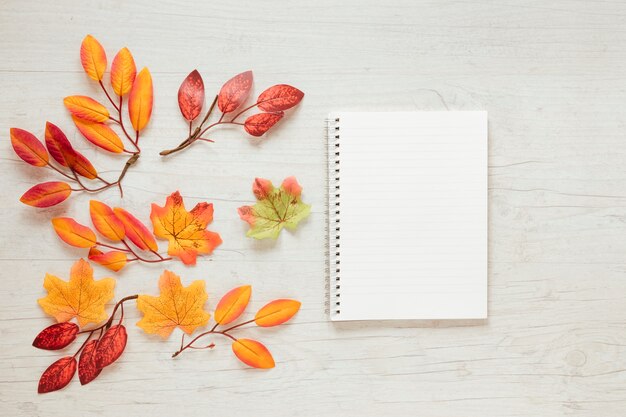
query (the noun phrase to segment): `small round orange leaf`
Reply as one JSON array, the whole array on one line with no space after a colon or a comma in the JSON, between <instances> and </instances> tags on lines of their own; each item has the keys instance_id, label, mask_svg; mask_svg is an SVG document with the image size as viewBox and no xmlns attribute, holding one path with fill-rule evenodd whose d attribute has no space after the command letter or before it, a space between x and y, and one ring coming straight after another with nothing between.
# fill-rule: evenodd
<instances>
[{"instance_id":1,"label":"small round orange leaf","mask_svg":"<svg viewBox=\"0 0 626 417\"><path fill-rule=\"evenodd\" d=\"M218 324L223 325L230 323L238 318L243 312L248 304L252 290L250 284L232 289L222 297L217 306L214 315L215 320Z\"/></svg>"},{"instance_id":2,"label":"small round orange leaf","mask_svg":"<svg viewBox=\"0 0 626 417\"><path fill-rule=\"evenodd\" d=\"M269 351L264 345L257 341L250 339L237 339L232 344L232 349L237 358L247 365L256 368L266 369L273 368L275 365L274 359Z\"/></svg>"},{"instance_id":3,"label":"small round orange leaf","mask_svg":"<svg viewBox=\"0 0 626 417\"><path fill-rule=\"evenodd\" d=\"M109 118L109 113L106 107L90 97L78 95L65 97L63 101L65 106L70 112L74 116L80 119L92 122L106 122Z\"/></svg>"},{"instance_id":4,"label":"small round orange leaf","mask_svg":"<svg viewBox=\"0 0 626 417\"><path fill-rule=\"evenodd\" d=\"M32 187L21 196L20 201L27 205L40 208L44 208L56 205L67 199L71 193L71 188L67 183L58 181L52 181L38 184Z\"/></svg>"},{"instance_id":5,"label":"small round orange leaf","mask_svg":"<svg viewBox=\"0 0 626 417\"><path fill-rule=\"evenodd\" d=\"M279 325L289 320L297 313L300 308L301 304L299 301L288 299L277 299L267 304L258 311L254 319L256 324L261 327L270 327Z\"/></svg>"},{"instance_id":6,"label":"small round orange leaf","mask_svg":"<svg viewBox=\"0 0 626 417\"><path fill-rule=\"evenodd\" d=\"M87 35L83 40L80 51L80 57L82 66L89 77L96 81L102 80L107 66L107 60L105 51L101 44L91 35Z\"/></svg>"},{"instance_id":7,"label":"small round orange leaf","mask_svg":"<svg viewBox=\"0 0 626 417\"><path fill-rule=\"evenodd\" d=\"M92 222L98 232L108 239L114 241L121 241L125 236L125 228L123 223L115 214L112 208L107 205L106 204L96 200L90 200L90 214Z\"/></svg>"},{"instance_id":8,"label":"small round orange leaf","mask_svg":"<svg viewBox=\"0 0 626 417\"><path fill-rule=\"evenodd\" d=\"M55 230L58 235L63 241L72 246L85 248L94 246L97 240L94 232L90 228L76 222L74 219L66 217L52 218L52 223Z\"/></svg>"}]
</instances>

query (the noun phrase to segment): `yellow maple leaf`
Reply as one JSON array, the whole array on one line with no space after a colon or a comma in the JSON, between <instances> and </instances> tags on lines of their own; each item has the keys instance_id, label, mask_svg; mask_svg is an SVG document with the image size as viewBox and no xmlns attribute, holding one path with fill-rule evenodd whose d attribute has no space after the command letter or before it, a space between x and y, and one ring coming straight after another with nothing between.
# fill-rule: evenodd
<instances>
[{"instance_id":1,"label":"yellow maple leaf","mask_svg":"<svg viewBox=\"0 0 626 417\"><path fill-rule=\"evenodd\" d=\"M206 325L210 317L209 313L204 310L204 305L208 298L205 288L205 282L201 280L194 281L187 287L183 287L179 276L170 271L165 270L159 280L160 295L156 297L147 295L139 295L137 302L137 307L145 316L136 324L147 333L157 334L166 340L177 326L189 335L198 327Z\"/></svg>"},{"instance_id":2,"label":"yellow maple leaf","mask_svg":"<svg viewBox=\"0 0 626 417\"><path fill-rule=\"evenodd\" d=\"M177 191L167 197L165 206L161 207L153 203L150 217L153 224L154 234L158 237L169 240L168 255L179 257L184 264L195 265L197 253L210 254L216 246L220 245L222 241L219 234L206 230L207 225L213 220L213 205L205 202L198 203L189 213L185 208L181 194Z\"/></svg>"},{"instance_id":3,"label":"yellow maple leaf","mask_svg":"<svg viewBox=\"0 0 626 417\"><path fill-rule=\"evenodd\" d=\"M112 278L105 278L97 281L93 280L93 269L86 260L81 259L72 266L69 281L65 281L51 274L46 274L44 281L44 288L48 291L48 295L38 300L39 304L46 313L56 318L58 322L64 322L76 317L81 327L89 323L99 323L108 317L104 307L114 296L113 290L117 282Z\"/></svg>"}]
</instances>

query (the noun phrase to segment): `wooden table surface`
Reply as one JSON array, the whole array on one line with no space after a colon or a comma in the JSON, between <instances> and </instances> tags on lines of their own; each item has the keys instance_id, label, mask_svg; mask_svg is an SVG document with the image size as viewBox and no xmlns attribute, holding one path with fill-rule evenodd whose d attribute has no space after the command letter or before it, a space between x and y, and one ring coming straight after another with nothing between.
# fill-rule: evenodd
<instances>
[{"instance_id":1,"label":"wooden table surface","mask_svg":"<svg viewBox=\"0 0 626 417\"><path fill-rule=\"evenodd\" d=\"M340 1L283 2L93 1L5 1L0 2L0 111L2 194L0 317L0 414L4 416L235 415L276 416L623 416L626 403L626 64L626 4L619 1ZM53 209L36 210L18 203L19 196L34 183L55 177L19 162L9 146L9 127L21 127L42 136L46 119L59 125L104 174L113 179L123 161L97 151L75 131L61 99L70 94L103 96L83 72L79 60L79 43L88 32L99 38L111 58L120 47L129 46L139 66L149 66L156 86L154 116L142 139L143 156L127 175L124 200L112 189L95 197L112 205L123 205L147 222L150 202L164 202L165 196L179 189L188 205L205 200L215 204L215 220L211 226L225 241L212 256L202 257L195 268L173 262L166 265L132 265L117 275L116 298L135 293L157 294L157 280L164 266L182 276L184 282L206 279L210 310L227 289L249 282L254 288L251 311L274 297L295 297L304 303L294 322L274 329L241 331L266 343L278 365L269 372L245 368L233 356L228 342L217 338L214 350L190 352L172 360L181 333L164 342L148 336L133 324L140 317L135 308L128 308L129 345L121 359L91 384L83 387L76 380L60 393L37 395L37 378L60 353L36 350L30 344L39 330L52 322L37 305L46 271L67 278L71 265L86 252L60 243L50 225L50 218L67 214L88 225L88 195L79 195ZM489 186L490 231L489 318L486 322L398 322L330 323L324 311L325 188L324 120L331 110L430 110L488 110L490 127ZM291 83L307 93L302 104L263 140L252 140L236 129L215 132L215 144L198 144L173 158L163 160L157 152L182 141L187 130L176 103L178 84L195 67L202 73L209 95L231 76L247 69L255 70L255 93L274 83ZM278 182L294 174L304 187L303 200L313 205L311 217L294 233L284 231L276 242L248 240L235 208L253 202L251 183L257 175ZM111 276L111 272L96 266L95 277ZM389 204L404 204L401 195Z\"/></svg>"}]
</instances>

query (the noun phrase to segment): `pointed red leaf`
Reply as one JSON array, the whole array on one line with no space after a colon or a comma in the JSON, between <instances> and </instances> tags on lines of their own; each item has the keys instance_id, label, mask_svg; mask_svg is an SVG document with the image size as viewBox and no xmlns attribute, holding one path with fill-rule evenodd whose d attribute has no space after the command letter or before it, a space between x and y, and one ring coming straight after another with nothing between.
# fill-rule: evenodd
<instances>
[{"instance_id":1,"label":"pointed red leaf","mask_svg":"<svg viewBox=\"0 0 626 417\"><path fill-rule=\"evenodd\" d=\"M76 371L77 366L76 359L72 356L67 356L58 360L49 366L44 372L39 380L38 393L45 393L55 391L63 388L70 382Z\"/></svg>"},{"instance_id":2,"label":"pointed red leaf","mask_svg":"<svg viewBox=\"0 0 626 417\"><path fill-rule=\"evenodd\" d=\"M102 369L96 367L95 356L96 349L98 344L98 340L90 340L84 347L81 353L78 364L78 374L81 385L85 385L94 380L100 373Z\"/></svg>"},{"instance_id":3,"label":"pointed red leaf","mask_svg":"<svg viewBox=\"0 0 626 417\"><path fill-rule=\"evenodd\" d=\"M47 166L49 160L48 153L42 143L31 133L22 129L16 128L11 128L10 131L11 142L15 152L22 160L31 165L39 167Z\"/></svg>"},{"instance_id":4,"label":"pointed red leaf","mask_svg":"<svg viewBox=\"0 0 626 417\"><path fill-rule=\"evenodd\" d=\"M283 84L275 85L267 89L259 95L257 100L258 108L264 111L270 112L286 110L293 107L299 103L304 96L304 93L298 89L289 85Z\"/></svg>"},{"instance_id":5,"label":"pointed red leaf","mask_svg":"<svg viewBox=\"0 0 626 417\"><path fill-rule=\"evenodd\" d=\"M247 71L237 75L226 82L221 89L218 96L218 108L224 113L228 113L233 111L243 104L250 92L253 80L253 75L252 71Z\"/></svg>"},{"instance_id":6,"label":"pointed red leaf","mask_svg":"<svg viewBox=\"0 0 626 417\"><path fill-rule=\"evenodd\" d=\"M66 136L57 126L49 122L46 122L45 135L45 144L51 156L60 164L65 167L70 167L74 162L76 153Z\"/></svg>"},{"instance_id":7,"label":"pointed red leaf","mask_svg":"<svg viewBox=\"0 0 626 417\"><path fill-rule=\"evenodd\" d=\"M125 327L122 325L115 325L110 327L100 340L95 352L95 363L97 368L101 369L115 362L122 354L125 348L127 340L127 335Z\"/></svg>"},{"instance_id":8,"label":"pointed red leaf","mask_svg":"<svg viewBox=\"0 0 626 417\"><path fill-rule=\"evenodd\" d=\"M61 322L50 326L41 331L34 340L32 345L37 348L47 350L56 350L61 349L67 346L75 340L79 330L79 328L75 323L65 322Z\"/></svg>"},{"instance_id":9,"label":"pointed red leaf","mask_svg":"<svg viewBox=\"0 0 626 417\"><path fill-rule=\"evenodd\" d=\"M276 113L262 113L253 115L247 118L244 124L244 128L250 135L255 136L261 136L264 134L275 124L283 117L283 112L278 112Z\"/></svg>"},{"instance_id":10,"label":"pointed red leaf","mask_svg":"<svg viewBox=\"0 0 626 417\"><path fill-rule=\"evenodd\" d=\"M203 80L200 74L196 69L187 76L181 85L178 92L178 101L181 112L186 120L193 121L201 112L205 96L205 90Z\"/></svg>"},{"instance_id":11,"label":"pointed red leaf","mask_svg":"<svg viewBox=\"0 0 626 417\"><path fill-rule=\"evenodd\" d=\"M25 204L35 207L42 208L53 206L62 202L70 196L71 192L71 188L67 183L58 181L52 181L38 184L34 186L27 191L20 197L20 201Z\"/></svg>"}]
</instances>

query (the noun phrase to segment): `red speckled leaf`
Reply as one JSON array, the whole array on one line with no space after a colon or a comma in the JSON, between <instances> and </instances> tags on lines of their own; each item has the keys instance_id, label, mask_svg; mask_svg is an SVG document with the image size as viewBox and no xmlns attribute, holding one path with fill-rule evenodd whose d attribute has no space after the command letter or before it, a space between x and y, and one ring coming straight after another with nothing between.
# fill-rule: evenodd
<instances>
[{"instance_id":1,"label":"red speckled leaf","mask_svg":"<svg viewBox=\"0 0 626 417\"><path fill-rule=\"evenodd\" d=\"M76 359L71 356L67 356L60 359L55 362L46 369L39 380L38 393L45 393L55 391L64 388L71 380L76 372L77 364Z\"/></svg>"},{"instance_id":2,"label":"red speckled leaf","mask_svg":"<svg viewBox=\"0 0 626 417\"><path fill-rule=\"evenodd\" d=\"M124 350L127 342L127 333L125 327L122 325L114 325L104 334L97 346L95 353L95 363L97 368L101 369L113 363L120 357Z\"/></svg>"},{"instance_id":3,"label":"red speckled leaf","mask_svg":"<svg viewBox=\"0 0 626 417\"><path fill-rule=\"evenodd\" d=\"M79 327L74 323L65 322L52 325L46 328L39 333L34 340L32 345L37 348L47 350L56 350L61 349L67 346L75 340L79 330Z\"/></svg>"},{"instance_id":4,"label":"red speckled leaf","mask_svg":"<svg viewBox=\"0 0 626 417\"><path fill-rule=\"evenodd\" d=\"M10 131L11 142L15 152L22 160L31 165L39 167L47 166L49 159L48 153L43 144L31 133L22 129L16 128L11 128Z\"/></svg>"},{"instance_id":5,"label":"red speckled leaf","mask_svg":"<svg viewBox=\"0 0 626 417\"><path fill-rule=\"evenodd\" d=\"M218 96L218 108L224 113L228 113L233 111L243 104L250 92L253 80L253 75L252 71L247 71L237 75L226 82L221 89Z\"/></svg>"},{"instance_id":6,"label":"red speckled leaf","mask_svg":"<svg viewBox=\"0 0 626 417\"><path fill-rule=\"evenodd\" d=\"M196 69L187 76L181 85L178 92L178 101L181 112L186 120L193 121L201 112L205 96L205 90L203 80L200 74Z\"/></svg>"},{"instance_id":7,"label":"red speckled leaf","mask_svg":"<svg viewBox=\"0 0 626 417\"><path fill-rule=\"evenodd\" d=\"M102 369L96 367L95 356L96 349L98 344L98 340L91 340L86 344L81 353L78 364L78 374L81 385L85 385L94 380L100 373Z\"/></svg>"},{"instance_id":8,"label":"red speckled leaf","mask_svg":"<svg viewBox=\"0 0 626 417\"><path fill-rule=\"evenodd\" d=\"M62 202L70 196L71 192L71 188L66 182L53 181L51 182L47 182L35 185L23 194L20 199L21 202L27 205L40 208L44 208L56 205Z\"/></svg>"},{"instance_id":9,"label":"red speckled leaf","mask_svg":"<svg viewBox=\"0 0 626 417\"><path fill-rule=\"evenodd\" d=\"M283 112L278 112L276 113L262 113L253 115L247 118L244 124L244 128L250 135L255 136L261 136L264 134L283 117Z\"/></svg>"},{"instance_id":10,"label":"red speckled leaf","mask_svg":"<svg viewBox=\"0 0 626 417\"><path fill-rule=\"evenodd\" d=\"M298 89L289 85L283 84L275 85L267 89L259 95L257 100L258 108L264 111L271 112L286 110L293 107L299 103L304 96L304 93Z\"/></svg>"}]
</instances>

